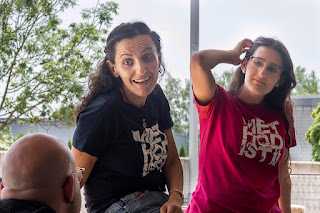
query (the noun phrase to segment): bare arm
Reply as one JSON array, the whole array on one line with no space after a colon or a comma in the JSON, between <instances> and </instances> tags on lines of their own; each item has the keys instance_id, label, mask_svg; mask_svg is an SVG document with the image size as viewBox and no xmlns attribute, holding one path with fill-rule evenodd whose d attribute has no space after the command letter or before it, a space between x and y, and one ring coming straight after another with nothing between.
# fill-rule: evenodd
<instances>
[{"instance_id":1,"label":"bare arm","mask_svg":"<svg viewBox=\"0 0 320 213\"><path fill-rule=\"evenodd\" d=\"M72 149L71 150L74 156L75 156L76 162L77 167L81 167L86 169L85 170L83 174L83 178L81 184L80 182L80 187L82 187L86 182L98 158L95 157L85 152L81 152L74 147L72 145Z\"/></svg>"},{"instance_id":2,"label":"bare arm","mask_svg":"<svg viewBox=\"0 0 320 213\"><path fill-rule=\"evenodd\" d=\"M169 192L172 191L172 192L169 196L169 201L162 206L160 211L162 212L160 213L172 213L176 212L180 213L182 212L181 207L183 203L181 196L178 192L171 190L176 189L181 192L183 191L183 174L182 167L177 151L171 129L168 129L163 131L166 135L168 142L168 156L166 162L164 166L164 170L167 184Z\"/></svg>"},{"instance_id":3,"label":"bare arm","mask_svg":"<svg viewBox=\"0 0 320 213\"><path fill-rule=\"evenodd\" d=\"M248 47L251 47L252 41L248 39L244 39L239 42L233 50L226 51L224 50L204 50L196 53L191 57L190 68L193 89L195 96L200 104L206 105L211 101L214 96L216 88L215 80L211 72L212 68L221 63L227 63L235 65L239 65L241 61L239 57L242 53L246 52Z\"/></svg>"},{"instance_id":4,"label":"bare arm","mask_svg":"<svg viewBox=\"0 0 320 213\"><path fill-rule=\"evenodd\" d=\"M291 213L291 181L289 171L289 158L288 160L289 155L286 149L285 154L285 155L281 163L280 164L279 177L281 192L279 200L279 206L283 213Z\"/></svg>"}]
</instances>

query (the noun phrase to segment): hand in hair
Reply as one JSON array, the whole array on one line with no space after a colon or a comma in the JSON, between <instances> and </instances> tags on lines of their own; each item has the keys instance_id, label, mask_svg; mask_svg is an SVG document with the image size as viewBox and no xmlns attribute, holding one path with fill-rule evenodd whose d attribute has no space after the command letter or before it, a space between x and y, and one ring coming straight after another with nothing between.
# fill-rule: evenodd
<instances>
[{"instance_id":1,"label":"hand in hair","mask_svg":"<svg viewBox=\"0 0 320 213\"><path fill-rule=\"evenodd\" d=\"M241 58L241 55L246 53L250 47L251 47L253 43L252 40L246 38L242 40L233 48L235 49L231 50L233 57L230 58L233 59L229 62L234 65L239 65L243 59L244 57Z\"/></svg>"},{"instance_id":2,"label":"hand in hair","mask_svg":"<svg viewBox=\"0 0 320 213\"><path fill-rule=\"evenodd\" d=\"M246 52L252 45L252 40L248 39L244 39L238 43L232 50L221 50L211 49L200 51L194 54L191 59L190 68L194 94L199 104L205 105L209 103L212 99L214 97L216 86L215 80L212 74L211 70L217 65L221 63L226 63L235 65L239 65L241 61L240 59L240 55Z\"/></svg>"}]
</instances>

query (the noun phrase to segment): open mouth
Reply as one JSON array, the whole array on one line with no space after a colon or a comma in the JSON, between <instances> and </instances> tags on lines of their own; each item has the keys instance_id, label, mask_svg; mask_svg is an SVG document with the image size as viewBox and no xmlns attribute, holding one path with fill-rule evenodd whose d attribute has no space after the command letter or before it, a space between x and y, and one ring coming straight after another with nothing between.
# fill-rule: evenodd
<instances>
[{"instance_id":1,"label":"open mouth","mask_svg":"<svg viewBox=\"0 0 320 213\"><path fill-rule=\"evenodd\" d=\"M149 77L143 79L133 80L135 83L142 84L146 82L150 79L150 75Z\"/></svg>"}]
</instances>

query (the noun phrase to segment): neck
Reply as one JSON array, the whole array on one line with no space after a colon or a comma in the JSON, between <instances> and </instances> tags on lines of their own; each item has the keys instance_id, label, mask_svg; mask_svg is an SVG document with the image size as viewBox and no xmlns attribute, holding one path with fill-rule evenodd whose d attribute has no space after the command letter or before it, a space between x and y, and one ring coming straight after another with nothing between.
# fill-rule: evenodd
<instances>
[{"instance_id":1,"label":"neck","mask_svg":"<svg viewBox=\"0 0 320 213\"><path fill-rule=\"evenodd\" d=\"M126 89L123 87L121 87L120 90L122 94L123 100L128 103L138 108L140 108L144 107L146 100L146 98L142 98L137 96L131 97L133 96L128 95L128 89Z\"/></svg>"},{"instance_id":2,"label":"neck","mask_svg":"<svg viewBox=\"0 0 320 213\"><path fill-rule=\"evenodd\" d=\"M246 88L242 86L240 89L240 91L238 95L236 96L239 98L243 101L249 104L259 104L264 100L264 96L262 95L255 95L250 92L246 90Z\"/></svg>"}]
</instances>

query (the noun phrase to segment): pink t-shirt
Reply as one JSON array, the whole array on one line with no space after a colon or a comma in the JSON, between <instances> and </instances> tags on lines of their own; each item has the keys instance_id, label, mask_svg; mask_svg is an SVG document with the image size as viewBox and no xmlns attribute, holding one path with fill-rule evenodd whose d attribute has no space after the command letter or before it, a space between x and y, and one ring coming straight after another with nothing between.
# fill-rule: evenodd
<instances>
[{"instance_id":1,"label":"pink t-shirt","mask_svg":"<svg viewBox=\"0 0 320 213\"><path fill-rule=\"evenodd\" d=\"M248 104L236 97L230 95L221 87L217 86L215 97L208 105L202 106L196 103L199 114L200 130L199 172L196 189L193 193L191 202L186 211L187 213L238 212L254 213L271 212L281 212L278 206L277 202L280 195L280 184L278 178L278 174L279 166L284 154L285 148L285 144L288 139L282 115L275 110L269 107L267 103L255 104ZM292 141L292 146L296 145L294 137Z\"/></svg>"}]
</instances>

